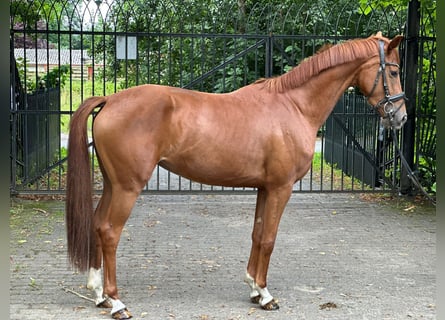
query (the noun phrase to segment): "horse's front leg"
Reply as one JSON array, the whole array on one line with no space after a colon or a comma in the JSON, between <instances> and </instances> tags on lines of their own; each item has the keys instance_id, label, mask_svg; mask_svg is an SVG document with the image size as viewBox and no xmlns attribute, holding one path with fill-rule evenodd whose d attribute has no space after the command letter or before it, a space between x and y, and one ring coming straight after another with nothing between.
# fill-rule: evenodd
<instances>
[{"instance_id":1,"label":"horse's front leg","mask_svg":"<svg viewBox=\"0 0 445 320\"><path fill-rule=\"evenodd\" d=\"M291 194L292 186L285 187L271 190L265 190L261 197L264 198L260 203L260 193L258 197L257 206L262 203L264 207L262 210L257 208L254 227L252 249L245 280L251 288L251 296L254 291L259 293L259 298L251 301L258 301L262 308L266 310L275 310L279 308L278 304L270 293L267 288L267 275L270 259L274 246L279 224L282 214ZM259 212L263 212L261 216L257 216Z\"/></svg>"},{"instance_id":2,"label":"horse's front leg","mask_svg":"<svg viewBox=\"0 0 445 320\"><path fill-rule=\"evenodd\" d=\"M252 243L249 261L247 267L246 275L244 281L244 282L248 284L250 288L250 298L251 302L255 303L259 303L261 296L257 290L255 286L255 282L254 278L257 272L257 266L258 258L260 250L261 237L263 228L263 218L264 208L266 197L266 193L264 189L258 189L254 221L252 235Z\"/></svg>"}]
</instances>

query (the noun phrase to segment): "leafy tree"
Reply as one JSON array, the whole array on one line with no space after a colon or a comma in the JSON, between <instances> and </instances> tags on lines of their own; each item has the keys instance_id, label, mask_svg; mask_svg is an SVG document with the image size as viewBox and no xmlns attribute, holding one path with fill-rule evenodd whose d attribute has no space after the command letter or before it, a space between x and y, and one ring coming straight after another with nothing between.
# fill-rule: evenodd
<instances>
[{"instance_id":1,"label":"leafy tree","mask_svg":"<svg viewBox=\"0 0 445 320\"><path fill-rule=\"evenodd\" d=\"M80 38L75 36L70 38L68 35L61 35L58 31L65 30L70 30L74 28L80 28L81 20L80 12L77 11L77 6L76 2L68 0L62 1L52 1L36 0L32 1L26 0L11 0L10 10L11 24L15 29L24 31L15 33L14 47L19 48L51 48L58 47L63 48L80 49ZM36 30L48 32L35 33Z\"/></svg>"},{"instance_id":2,"label":"leafy tree","mask_svg":"<svg viewBox=\"0 0 445 320\"><path fill-rule=\"evenodd\" d=\"M175 1L151 1L148 6L146 2L135 0L115 1L110 7L106 18L98 20L96 30L103 32L132 32L137 35L138 55L136 61L116 59L115 38L111 35L95 36L92 47L95 57L106 62L106 68L99 74L101 79L123 78L116 88L123 88L142 83L157 83L178 86L187 86L194 89L219 92L230 91L264 76L282 74L303 59L312 54L327 40L336 41L357 36L369 35L380 29L379 20L371 19L369 23L361 23L362 14L357 5L348 0L329 0L312 2L291 0L229 1L208 1L184 0L179 3ZM273 60L270 71L266 71L266 63L265 44L257 45L268 34L277 35L292 35L307 36L318 35L318 39L308 39L296 40L283 37L274 39L272 56ZM387 29L392 30L404 18L399 14L387 23ZM263 49L255 52L246 49L256 47ZM217 76L208 76L212 69ZM220 34L214 38L212 34ZM338 16L345 16L344 20Z\"/></svg>"}]
</instances>

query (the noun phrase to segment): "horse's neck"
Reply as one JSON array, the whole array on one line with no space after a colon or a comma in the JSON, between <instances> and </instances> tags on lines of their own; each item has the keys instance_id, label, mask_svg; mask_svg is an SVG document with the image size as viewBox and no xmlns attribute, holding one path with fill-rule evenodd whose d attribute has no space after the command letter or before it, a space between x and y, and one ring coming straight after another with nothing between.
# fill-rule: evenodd
<instances>
[{"instance_id":1,"label":"horse's neck","mask_svg":"<svg viewBox=\"0 0 445 320\"><path fill-rule=\"evenodd\" d=\"M351 62L339 66L333 67L310 79L303 85L290 91L288 94L293 103L310 123L310 124L316 131L321 127L333 109L336 103L347 88L352 85L358 68L360 64L359 62Z\"/></svg>"}]
</instances>

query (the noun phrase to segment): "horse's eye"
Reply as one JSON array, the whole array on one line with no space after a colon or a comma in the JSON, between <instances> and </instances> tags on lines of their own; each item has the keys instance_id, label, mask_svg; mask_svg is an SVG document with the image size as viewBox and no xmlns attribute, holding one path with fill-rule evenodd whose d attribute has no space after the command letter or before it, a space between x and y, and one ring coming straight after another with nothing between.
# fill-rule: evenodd
<instances>
[{"instance_id":1,"label":"horse's eye","mask_svg":"<svg viewBox=\"0 0 445 320\"><path fill-rule=\"evenodd\" d=\"M397 77L399 73L397 72L399 71L390 71L390 75L393 77Z\"/></svg>"}]
</instances>

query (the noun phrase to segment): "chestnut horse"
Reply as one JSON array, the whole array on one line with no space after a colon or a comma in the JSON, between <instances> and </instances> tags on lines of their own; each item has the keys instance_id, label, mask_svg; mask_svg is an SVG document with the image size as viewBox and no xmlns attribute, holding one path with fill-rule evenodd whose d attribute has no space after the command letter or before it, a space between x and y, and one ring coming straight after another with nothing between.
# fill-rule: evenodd
<instances>
[{"instance_id":1,"label":"chestnut horse","mask_svg":"<svg viewBox=\"0 0 445 320\"><path fill-rule=\"evenodd\" d=\"M389 40L378 33L368 38L350 40L323 50L307 59L287 73L278 77L260 80L227 94L212 94L159 85L141 85L107 96L86 99L73 116L70 125L66 209L68 251L71 264L79 271L89 271L88 288L96 292L96 306L110 307L112 317L118 319L131 319L131 314L119 299L116 280L116 252L121 233L137 198L157 164L182 176L201 183L233 187L255 187L258 191L252 237L252 244L245 281L250 286L250 299L266 310L278 309L278 305L268 290L266 278L281 216L292 192L293 185L307 173L313 157L316 135L344 91L350 86L358 86L380 115L385 126L400 130L406 120L405 99L399 76L399 46L402 36ZM92 132L94 144L103 178L103 194L94 212L93 205L89 154L87 144L87 118L95 113Z\"/></svg>"}]
</instances>

